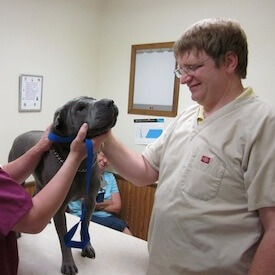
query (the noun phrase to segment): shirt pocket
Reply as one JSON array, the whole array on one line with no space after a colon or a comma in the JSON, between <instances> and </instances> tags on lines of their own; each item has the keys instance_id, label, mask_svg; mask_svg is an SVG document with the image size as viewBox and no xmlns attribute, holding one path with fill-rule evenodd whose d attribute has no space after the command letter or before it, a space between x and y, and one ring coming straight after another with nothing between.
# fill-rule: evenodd
<instances>
[{"instance_id":1,"label":"shirt pocket","mask_svg":"<svg viewBox=\"0 0 275 275\"><path fill-rule=\"evenodd\" d=\"M191 154L189 161L185 162L183 169L182 178L182 191L186 194L195 198L206 201L215 198L219 189L225 170L226 165L223 161L218 158L215 154L211 153L204 153L199 150Z\"/></svg>"}]
</instances>

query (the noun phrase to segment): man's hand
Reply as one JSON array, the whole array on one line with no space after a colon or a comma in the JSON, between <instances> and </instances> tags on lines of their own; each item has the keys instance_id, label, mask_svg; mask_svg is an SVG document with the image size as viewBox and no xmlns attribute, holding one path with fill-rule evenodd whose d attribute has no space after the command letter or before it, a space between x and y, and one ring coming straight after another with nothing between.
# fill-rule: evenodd
<instances>
[{"instance_id":1,"label":"man's hand","mask_svg":"<svg viewBox=\"0 0 275 275\"><path fill-rule=\"evenodd\" d=\"M94 145L94 151L99 151L104 145L104 141L106 141L111 135L111 130L110 130L105 133L93 138L92 140Z\"/></svg>"}]
</instances>

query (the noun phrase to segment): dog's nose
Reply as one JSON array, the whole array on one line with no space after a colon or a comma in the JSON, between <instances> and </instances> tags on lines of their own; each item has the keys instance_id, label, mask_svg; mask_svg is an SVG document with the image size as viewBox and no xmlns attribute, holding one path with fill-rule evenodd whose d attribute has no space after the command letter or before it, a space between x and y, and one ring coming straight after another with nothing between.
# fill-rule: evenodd
<instances>
[{"instance_id":1,"label":"dog's nose","mask_svg":"<svg viewBox=\"0 0 275 275\"><path fill-rule=\"evenodd\" d=\"M103 102L104 106L108 107L112 107L114 105L114 101L109 99L102 99L102 104Z\"/></svg>"}]
</instances>

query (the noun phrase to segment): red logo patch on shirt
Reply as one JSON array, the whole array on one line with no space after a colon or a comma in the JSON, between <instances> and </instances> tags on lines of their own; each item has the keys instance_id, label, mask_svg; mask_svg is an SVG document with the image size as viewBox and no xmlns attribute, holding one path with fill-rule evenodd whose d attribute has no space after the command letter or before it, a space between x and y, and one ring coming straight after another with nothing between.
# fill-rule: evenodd
<instances>
[{"instance_id":1,"label":"red logo patch on shirt","mask_svg":"<svg viewBox=\"0 0 275 275\"><path fill-rule=\"evenodd\" d=\"M209 164L209 163L211 159L210 157L206 156L203 155L201 159L202 162L208 164Z\"/></svg>"}]
</instances>

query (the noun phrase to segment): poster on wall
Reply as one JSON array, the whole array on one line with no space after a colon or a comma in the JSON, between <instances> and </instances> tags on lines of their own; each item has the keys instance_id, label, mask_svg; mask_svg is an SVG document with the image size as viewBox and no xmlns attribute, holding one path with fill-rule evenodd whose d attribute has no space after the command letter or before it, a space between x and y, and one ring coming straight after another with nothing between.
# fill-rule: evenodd
<instances>
[{"instance_id":1,"label":"poster on wall","mask_svg":"<svg viewBox=\"0 0 275 275\"><path fill-rule=\"evenodd\" d=\"M154 141L163 133L164 127L164 119L162 118L154 118L152 119L134 119L135 129L135 144L141 144L146 145Z\"/></svg>"},{"instance_id":2,"label":"poster on wall","mask_svg":"<svg viewBox=\"0 0 275 275\"><path fill-rule=\"evenodd\" d=\"M19 112L37 112L41 111L42 103L42 96L43 78L42 76L32 75L25 75L21 74L19 78Z\"/></svg>"}]
</instances>

